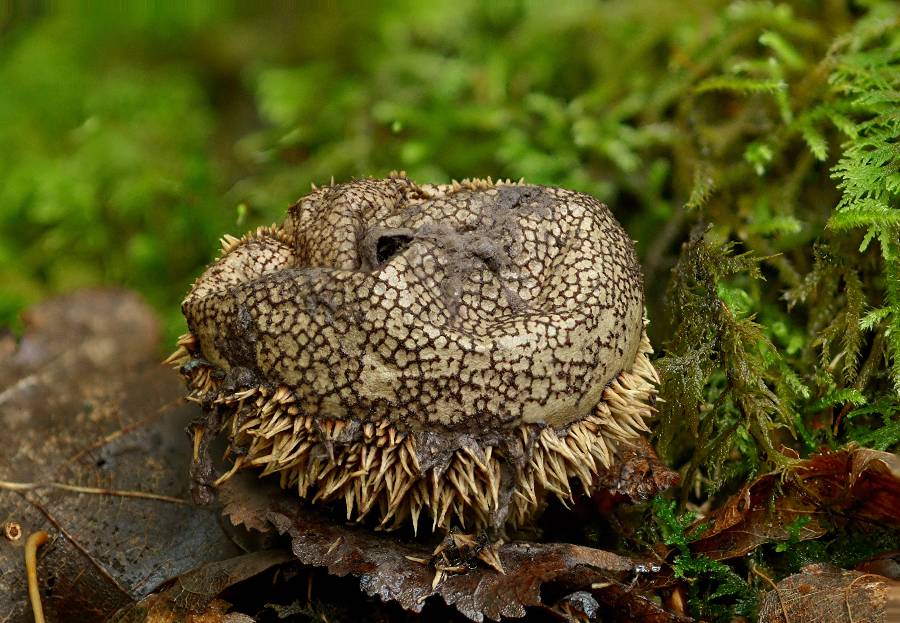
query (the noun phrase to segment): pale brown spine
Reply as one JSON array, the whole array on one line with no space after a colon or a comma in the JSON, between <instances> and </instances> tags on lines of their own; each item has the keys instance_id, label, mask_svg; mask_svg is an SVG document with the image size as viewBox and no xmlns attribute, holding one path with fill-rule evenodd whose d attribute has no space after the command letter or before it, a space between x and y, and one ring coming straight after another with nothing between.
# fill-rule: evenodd
<instances>
[{"instance_id":1,"label":"pale brown spine","mask_svg":"<svg viewBox=\"0 0 900 623\"><path fill-rule=\"evenodd\" d=\"M343 502L348 520L361 521L374 512L380 528L390 530L411 522L415 530L423 511L432 518L432 530L451 528L478 529L495 525L503 486L501 464L505 459L492 444L480 448L480 453L467 448L456 450L443 473L433 469L423 471L418 461L414 436L400 431L388 421L362 423L362 434L347 443L340 441L348 420L318 419L301 414L288 387L255 387L224 395L209 368L201 366L186 374L191 388L189 400L226 409L225 428L230 439L246 452L237 465L216 482L223 482L239 469L261 468L260 476L279 474L281 487L296 490L299 496L314 502ZM522 424L508 432L525 440L537 435L527 466L516 468L508 514L503 523L514 527L527 524L540 509L546 491L567 504L573 500L572 482L578 480L583 491L591 491L596 478L610 468L622 444L632 443L644 432L650 432L645 421L654 415L658 377L649 357L653 350L644 332L633 368L619 374L604 390L602 399L592 414L560 430L537 424ZM178 350L166 361L178 367L189 361L197 342L189 333L178 340Z\"/></svg>"}]
</instances>

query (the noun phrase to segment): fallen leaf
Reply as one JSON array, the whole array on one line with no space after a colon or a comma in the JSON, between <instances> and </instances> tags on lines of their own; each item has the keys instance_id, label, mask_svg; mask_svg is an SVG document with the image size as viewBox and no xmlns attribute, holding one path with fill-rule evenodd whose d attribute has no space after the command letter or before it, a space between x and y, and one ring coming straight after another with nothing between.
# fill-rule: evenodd
<instances>
[{"instance_id":1,"label":"fallen leaf","mask_svg":"<svg viewBox=\"0 0 900 623\"><path fill-rule=\"evenodd\" d=\"M624 496L632 502L643 502L677 484L680 478L679 474L669 468L659 459L650 443L640 437L633 445L623 447L618 458L607 472L603 474L596 484L597 489L604 490Z\"/></svg>"},{"instance_id":2,"label":"fallen leaf","mask_svg":"<svg viewBox=\"0 0 900 623\"><path fill-rule=\"evenodd\" d=\"M826 564L815 564L804 567L799 573L786 577L777 584L775 588L767 593L762 603L759 619L760 623L876 623L887 621L886 612L889 591L896 591L899 584L881 576L842 569Z\"/></svg>"},{"instance_id":3,"label":"fallen leaf","mask_svg":"<svg viewBox=\"0 0 900 623\"><path fill-rule=\"evenodd\" d=\"M861 448L853 448L843 451L819 454L799 462L786 474L768 473L746 485L720 508L696 522L688 533L698 537L691 544L691 551L719 560L742 556L764 543L788 540L791 536L789 527L800 518L807 523L794 529L798 540L814 539L826 533L832 525L849 521L866 522L874 525L900 527L900 471L896 455Z\"/></svg>"},{"instance_id":4,"label":"fallen leaf","mask_svg":"<svg viewBox=\"0 0 900 623\"><path fill-rule=\"evenodd\" d=\"M136 295L111 289L74 293L43 303L26 314L26 332L14 351L0 362L0 482L0 523L15 521L25 534L46 529L52 539L39 550L38 572L48 621L95 621L151 592L164 581L206 561L230 557L238 552L219 527L217 513L187 505L189 444L183 429L196 412L182 401L183 391L179 377L160 365L159 326L154 314ZM24 538L14 541L0 538L0 621L30 621L22 553ZM52 483L85 488L89 493L44 486L9 490L13 484L41 485ZM159 495L159 499L96 493L99 489Z\"/></svg>"},{"instance_id":5,"label":"fallen leaf","mask_svg":"<svg viewBox=\"0 0 900 623\"><path fill-rule=\"evenodd\" d=\"M439 597L471 620L524 617L528 607L554 607L558 599L577 591L588 591L604 609L604 620L668 622L682 620L661 608L640 593L641 580L660 572L659 566L598 549L567 543L512 542L499 546L496 551L506 574L474 564L461 573L449 574L433 588L434 569L416 560L430 560L435 543L427 537L413 539L399 535L376 532L364 526L347 524L319 508L314 508L284 493L270 482L261 482L250 473L242 473L225 483L219 491L226 503L225 513L245 526L258 527L268 523L280 533L290 536L293 555L304 565L326 568L333 576L357 576L361 590L384 601L395 601L408 611L421 612L427 599ZM544 593L559 595L557 599L547 602Z\"/></svg>"},{"instance_id":6,"label":"fallen leaf","mask_svg":"<svg viewBox=\"0 0 900 623\"><path fill-rule=\"evenodd\" d=\"M271 550L251 553L225 560L205 564L167 582L163 590L146 597L139 602L126 607L109 618L107 623L165 623L179 621L195 623L225 623L238 621L239 613L227 614L230 604L220 597L224 590L264 572L291 559L287 552L280 550Z\"/></svg>"}]
</instances>

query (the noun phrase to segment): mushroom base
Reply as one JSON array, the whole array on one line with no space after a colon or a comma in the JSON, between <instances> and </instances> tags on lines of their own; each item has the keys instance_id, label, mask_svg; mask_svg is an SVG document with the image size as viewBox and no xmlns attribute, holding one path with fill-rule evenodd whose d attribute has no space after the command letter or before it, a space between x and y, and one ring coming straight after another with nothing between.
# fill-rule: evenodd
<instances>
[{"instance_id":1,"label":"mushroom base","mask_svg":"<svg viewBox=\"0 0 900 623\"><path fill-rule=\"evenodd\" d=\"M584 492L591 491L596 478L609 470L620 446L649 431L645 422L655 411L658 377L649 359L652 349L645 332L632 369L621 372L604 390L601 401L590 415L561 429L539 424L522 424L510 429L474 434L445 431L400 431L392 422L315 418L301 414L288 387L259 386L227 393L211 367L190 365L196 341L189 333L179 340L179 349L167 360L180 368L191 388L189 399L221 413L221 428L228 436L236 458L230 471L215 481L219 485L240 469L260 468L260 476L279 475L281 487L295 490L300 497L315 503L343 502L348 520L362 521L371 516L380 529L392 530L410 523L415 531L423 514L431 519L431 530L448 530L454 526L469 530L513 528L526 525L542 510L550 494L565 503L573 501L572 482L579 481Z\"/></svg>"}]
</instances>

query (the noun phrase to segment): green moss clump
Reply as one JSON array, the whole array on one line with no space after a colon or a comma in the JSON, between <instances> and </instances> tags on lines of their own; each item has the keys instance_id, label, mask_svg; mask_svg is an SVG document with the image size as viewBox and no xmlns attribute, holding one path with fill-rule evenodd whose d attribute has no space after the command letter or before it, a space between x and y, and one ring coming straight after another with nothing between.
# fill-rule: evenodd
<instances>
[{"instance_id":1,"label":"green moss clump","mask_svg":"<svg viewBox=\"0 0 900 623\"><path fill-rule=\"evenodd\" d=\"M690 551L690 541L700 537L703 530L693 530L690 537L685 533L696 517L693 513L677 514L675 502L656 497L651 506L654 526L660 532L660 540L667 545L674 546L677 552L673 557L672 566L675 576L684 579L688 585L688 602L693 616L706 620L727 622L738 616L754 616L758 610L760 593L756 588L742 578L728 565L701 554L695 554Z\"/></svg>"},{"instance_id":2,"label":"green moss clump","mask_svg":"<svg viewBox=\"0 0 900 623\"><path fill-rule=\"evenodd\" d=\"M723 469L730 460L753 466L761 457L769 467L787 462L777 446L783 444L801 452L860 439L884 449L896 448L900 349L896 322L900 223L896 217L900 163L897 87L900 83L900 42L897 4L872 4L865 14L834 33L780 5L746 4L732 7L732 20L725 19L709 44L718 50L719 68L697 78L689 106L694 119L686 133L694 148L695 181L685 208L690 220L711 223L703 238L696 234L683 248L668 286L667 315L673 329L662 361L664 406L660 442L668 456L688 455L687 481L699 478L714 489L724 483L726 474L744 476L746 472ZM767 22L755 41L744 37L747 20ZM756 448L735 442L735 436L750 433ZM745 253L731 256L736 245ZM678 435L686 421L689 433Z\"/></svg>"}]
</instances>

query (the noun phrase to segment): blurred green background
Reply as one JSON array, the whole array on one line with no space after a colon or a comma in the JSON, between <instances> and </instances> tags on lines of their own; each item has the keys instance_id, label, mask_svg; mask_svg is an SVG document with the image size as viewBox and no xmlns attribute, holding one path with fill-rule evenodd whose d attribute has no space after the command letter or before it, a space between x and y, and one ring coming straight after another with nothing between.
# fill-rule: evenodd
<instances>
[{"instance_id":1,"label":"blurred green background","mask_svg":"<svg viewBox=\"0 0 900 623\"><path fill-rule=\"evenodd\" d=\"M753 5L726 5L720 2L674 3L656 0L612 2L451 2L270 3L63 3L52 10L25 3L3 3L0 17L0 325L15 325L20 310L52 293L95 284L120 284L140 290L165 317L169 338L182 330L178 304L191 281L216 252L218 236L280 220L287 205L317 184L404 169L417 181L441 182L471 176L518 177L588 191L608 202L641 244L642 253L690 189L672 179L692 173L673 170L672 153L680 139L671 119L683 93L711 63L702 60L705 44L722 19L755 20Z\"/></svg>"}]
</instances>

